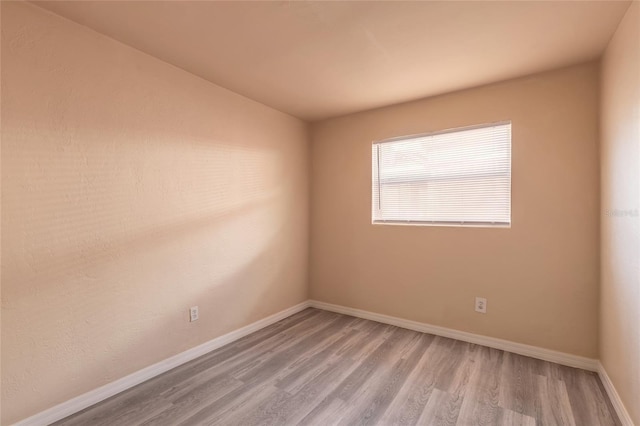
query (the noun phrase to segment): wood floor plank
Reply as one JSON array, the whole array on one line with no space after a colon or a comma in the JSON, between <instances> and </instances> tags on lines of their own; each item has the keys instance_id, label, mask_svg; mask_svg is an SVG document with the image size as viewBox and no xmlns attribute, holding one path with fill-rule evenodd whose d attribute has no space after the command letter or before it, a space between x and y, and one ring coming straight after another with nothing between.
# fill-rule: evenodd
<instances>
[{"instance_id":1,"label":"wood floor plank","mask_svg":"<svg viewBox=\"0 0 640 426\"><path fill-rule=\"evenodd\" d=\"M499 424L502 409L495 404L488 404L474 398L466 396L463 400L456 424L458 426L494 426Z\"/></svg>"},{"instance_id":2,"label":"wood floor plank","mask_svg":"<svg viewBox=\"0 0 640 426\"><path fill-rule=\"evenodd\" d=\"M536 390L540 401L540 411L538 415L538 422L540 426L566 425L567 426L577 426L574 419L570 402L566 387L563 381L551 377L537 376L538 385Z\"/></svg>"},{"instance_id":3,"label":"wood floor plank","mask_svg":"<svg viewBox=\"0 0 640 426\"><path fill-rule=\"evenodd\" d=\"M288 393L272 386L268 386L261 387L261 391L253 393L250 398L244 398L242 402L235 404L225 411L221 412L217 412L207 420L206 424L254 426L266 424L265 420L270 414L266 407L277 406L291 397Z\"/></svg>"},{"instance_id":4,"label":"wood floor plank","mask_svg":"<svg viewBox=\"0 0 640 426\"><path fill-rule=\"evenodd\" d=\"M295 425L299 426L321 426L334 425L338 423L343 415L349 408L349 404L338 398L334 398L329 404L325 405L321 411L315 411L313 416L306 416Z\"/></svg>"},{"instance_id":5,"label":"wood floor plank","mask_svg":"<svg viewBox=\"0 0 640 426\"><path fill-rule=\"evenodd\" d=\"M344 316L334 316L334 318L327 322L321 327L310 334L294 337L294 344L281 346L281 350L273 352L266 356L259 369L252 366L250 371L242 369L228 373L244 383L245 385L233 391L214 403L204 407L180 424L186 425L201 424L207 422L220 421L237 410L254 403L257 398L265 398L270 391L279 394L284 393L270 384L270 380L293 358L301 356L307 351L321 344L342 326L350 322L351 318Z\"/></svg>"},{"instance_id":6,"label":"wood floor plank","mask_svg":"<svg viewBox=\"0 0 640 426\"><path fill-rule=\"evenodd\" d=\"M539 377L536 373L536 363L530 362L530 358L516 354L505 352L503 358L500 369L499 400L499 405L504 408L529 416L536 416L540 411L539 384L537 378Z\"/></svg>"},{"instance_id":7,"label":"wood floor plank","mask_svg":"<svg viewBox=\"0 0 640 426\"><path fill-rule=\"evenodd\" d=\"M525 415L511 410L501 408L500 413L497 424L503 426L536 426L537 423L535 418L530 416Z\"/></svg>"},{"instance_id":8,"label":"wood floor plank","mask_svg":"<svg viewBox=\"0 0 640 426\"><path fill-rule=\"evenodd\" d=\"M481 346L315 309L307 309L60 421L58 425L124 426L259 425L438 425L607 426L620 424L597 376L592 373Z\"/></svg>"},{"instance_id":9,"label":"wood floor plank","mask_svg":"<svg viewBox=\"0 0 640 426\"><path fill-rule=\"evenodd\" d=\"M315 353L316 350L331 342L340 331L354 319L352 317L344 316L339 316L325 326L315 332L305 336L293 345L275 351L260 364L256 367L238 371L233 373L233 376L246 383L257 383L274 377L283 369L300 358Z\"/></svg>"},{"instance_id":10,"label":"wood floor plank","mask_svg":"<svg viewBox=\"0 0 640 426\"><path fill-rule=\"evenodd\" d=\"M395 329L390 337L389 337L363 360L355 371L338 386L335 391L335 396L343 400L348 401L358 392L371 376L380 372L380 369L385 369L389 368L390 359L394 359L395 351L402 350L404 346L410 343L414 335L407 330L399 329Z\"/></svg>"},{"instance_id":11,"label":"wood floor plank","mask_svg":"<svg viewBox=\"0 0 640 426\"><path fill-rule=\"evenodd\" d=\"M385 338L385 330L380 330L380 334L379 339L382 339L382 343L374 346L375 350L371 351L368 356L359 362L356 369L348 376L319 404L305 417L308 421L312 421L315 417L321 415L326 408L326 406L333 405L336 398L348 402L357 397L359 393L364 391L363 387L374 374L380 373L380 370L387 370L390 366L390 359L397 355L399 351L403 351L405 346L411 344L412 340L416 337L415 333L394 327L391 334ZM353 404L349 403L349 408L353 409Z\"/></svg>"},{"instance_id":12,"label":"wood floor plank","mask_svg":"<svg viewBox=\"0 0 640 426\"><path fill-rule=\"evenodd\" d=\"M486 407L498 407L500 402L500 392L502 380L501 373L504 355L504 352L496 349L478 346L474 354L474 361L475 365L468 383L468 387L465 391L465 402L470 401L478 402L483 407L483 412L487 412Z\"/></svg>"},{"instance_id":13,"label":"wood floor plank","mask_svg":"<svg viewBox=\"0 0 640 426\"><path fill-rule=\"evenodd\" d=\"M428 401L416 422L417 425L450 426L455 426L457 422L463 398L459 396L453 395L438 389L434 389Z\"/></svg>"},{"instance_id":14,"label":"wood floor plank","mask_svg":"<svg viewBox=\"0 0 640 426\"><path fill-rule=\"evenodd\" d=\"M563 370L563 380L565 384L571 407L573 416L577 425L590 424L596 424L604 426L615 426L619 424L617 417L612 414L606 401L606 395L603 395L597 381L599 380L594 373L572 368L567 368Z\"/></svg>"},{"instance_id":15,"label":"wood floor plank","mask_svg":"<svg viewBox=\"0 0 640 426\"><path fill-rule=\"evenodd\" d=\"M180 396L152 417L148 418L139 424L146 426L157 425L170 425L177 424L185 420L192 415L195 410L204 403L209 404L214 401L241 387L243 384L232 377L225 376L206 381L203 385L194 388Z\"/></svg>"},{"instance_id":16,"label":"wood floor plank","mask_svg":"<svg viewBox=\"0 0 640 426\"><path fill-rule=\"evenodd\" d=\"M422 356L417 365L395 397L380 422L381 424L406 425L413 425L417 423L435 388L437 371L434 366L442 352L434 342L437 338L432 335L431 343Z\"/></svg>"},{"instance_id":17,"label":"wood floor plank","mask_svg":"<svg viewBox=\"0 0 640 426\"><path fill-rule=\"evenodd\" d=\"M367 389L360 393L360 397L349 416L345 416L340 420L340 425L375 424L382 417L400 389L403 385L432 341L425 335L419 335L406 348L406 352L398 351L399 358L388 372L380 372L372 377L367 384Z\"/></svg>"},{"instance_id":18,"label":"wood floor plank","mask_svg":"<svg viewBox=\"0 0 640 426\"><path fill-rule=\"evenodd\" d=\"M280 374L276 378L276 386L290 393L296 393L309 382L317 379L319 375L324 373L330 360L340 348L348 345L350 341L357 342L362 340L362 333L358 330L352 329L323 349L312 356L304 359L304 362L293 363ZM351 359L346 356L341 359Z\"/></svg>"},{"instance_id":19,"label":"wood floor plank","mask_svg":"<svg viewBox=\"0 0 640 426\"><path fill-rule=\"evenodd\" d=\"M339 349L336 353L336 357L348 357L360 362L366 358L388 338L394 331L395 327L384 324L371 322L376 326L365 328L361 327L358 329L367 333L361 342L355 342L351 345L347 344L344 348Z\"/></svg>"},{"instance_id":20,"label":"wood floor plank","mask_svg":"<svg viewBox=\"0 0 640 426\"><path fill-rule=\"evenodd\" d=\"M313 380L307 381L303 387L286 399L266 401L245 416L237 419L237 424L252 424L258 419L260 423L277 425L290 424L296 424L309 414L310 409L324 400L333 389L333 385L346 377L358 365L348 358L344 358L332 364L325 364L321 373Z\"/></svg>"}]
</instances>

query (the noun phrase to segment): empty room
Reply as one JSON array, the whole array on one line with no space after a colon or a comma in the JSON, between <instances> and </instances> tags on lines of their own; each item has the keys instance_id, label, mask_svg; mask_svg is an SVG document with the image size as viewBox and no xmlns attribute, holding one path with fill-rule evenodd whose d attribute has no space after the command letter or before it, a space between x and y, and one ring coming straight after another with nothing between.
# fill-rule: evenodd
<instances>
[{"instance_id":1,"label":"empty room","mask_svg":"<svg viewBox=\"0 0 640 426\"><path fill-rule=\"evenodd\" d=\"M640 426L640 1L250 1L110 0L44 1L0 0L1 271L1 426L267 425Z\"/></svg>"}]
</instances>

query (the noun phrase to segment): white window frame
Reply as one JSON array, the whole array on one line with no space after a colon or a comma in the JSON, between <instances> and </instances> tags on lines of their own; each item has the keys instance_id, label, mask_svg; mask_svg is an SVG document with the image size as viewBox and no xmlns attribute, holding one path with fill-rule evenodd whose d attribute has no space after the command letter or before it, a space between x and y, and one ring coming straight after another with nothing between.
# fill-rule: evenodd
<instances>
[{"instance_id":1,"label":"white window frame","mask_svg":"<svg viewBox=\"0 0 640 426\"><path fill-rule=\"evenodd\" d=\"M392 220L376 219L375 214L375 208L374 204L376 199L375 195L376 187L374 180L378 179L377 187L380 188L380 173L376 176L372 161L372 171L371 216L372 224L377 225L400 225L423 226L483 227L494 228L511 228L513 220L512 216L512 157L513 153L512 134L512 129L510 126L509 147L509 221L505 222L491 221L493 222L481 221L434 221L412 220ZM509 120L502 121L475 125L455 128L426 133L401 136L381 140L372 142L372 159L373 161L373 150L377 146L387 143L445 134L477 129L507 125L511 126L512 122ZM378 161L377 168L379 170L380 155L377 156ZM380 196L378 193L378 204L380 201Z\"/></svg>"}]
</instances>

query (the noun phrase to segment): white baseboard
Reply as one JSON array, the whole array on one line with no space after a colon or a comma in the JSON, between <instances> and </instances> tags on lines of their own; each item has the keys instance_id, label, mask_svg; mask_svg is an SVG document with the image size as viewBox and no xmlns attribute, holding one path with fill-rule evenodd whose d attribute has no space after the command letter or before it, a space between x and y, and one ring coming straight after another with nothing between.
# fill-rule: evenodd
<instances>
[{"instance_id":1,"label":"white baseboard","mask_svg":"<svg viewBox=\"0 0 640 426\"><path fill-rule=\"evenodd\" d=\"M491 337L471 333L429 324L399 318L358 309L311 300L310 306L316 308L353 316L396 326L408 329L463 341L502 350L567 366L598 372L598 360L579 356L542 348Z\"/></svg>"},{"instance_id":2,"label":"white baseboard","mask_svg":"<svg viewBox=\"0 0 640 426\"><path fill-rule=\"evenodd\" d=\"M48 425L84 409L163 373L259 330L305 309L309 306L309 300L301 303L231 332L213 339L200 345L159 362L122 378L93 390L18 422L13 426L39 426Z\"/></svg>"},{"instance_id":3,"label":"white baseboard","mask_svg":"<svg viewBox=\"0 0 640 426\"><path fill-rule=\"evenodd\" d=\"M624 426L633 426L631 419L603 367L597 360L496 338L489 337L443 327L333 304L313 300L309 300L289 308L176 355L91 391L41 412L17 423L13 426L41 426L53 423L174 368L299 312L309 307L340 313L417 331L455 339L540 359L572 367L580 368L598 373L611 400Z\"/></svg>"},{"instance_id":4,"label":"white baseboard","mask_svg":"<svg viewBox=\"0 0 640 426\"><path fill-rule=\"evenodd\" d=\"M614 386L602 364L598 361L598 374L611 401L614 407L623 426L635 426L631 418Z\"/></svg>"}]
</instances>

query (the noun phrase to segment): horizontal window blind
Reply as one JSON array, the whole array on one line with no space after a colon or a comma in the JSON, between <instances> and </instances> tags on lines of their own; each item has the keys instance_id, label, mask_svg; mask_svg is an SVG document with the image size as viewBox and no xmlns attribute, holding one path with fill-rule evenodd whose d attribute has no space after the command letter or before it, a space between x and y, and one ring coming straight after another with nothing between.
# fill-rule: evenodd
<instances>
[{"instance_id":1,"label":"horizontal window blind","mask_svg":"<svg viewBox=\"0 0 640 426\"><path fill-rule=\"evenodd\" d=\"M511 220L511 123L499 123L454 130L420 136L413 136L374 143L372 147L372 222L396 222L483 225L509 225Z\"/></svg>"}]
</instances>

